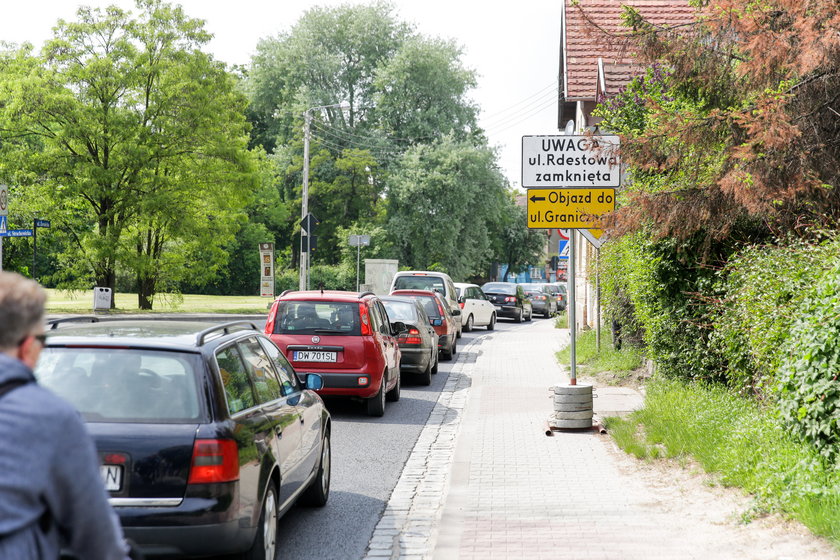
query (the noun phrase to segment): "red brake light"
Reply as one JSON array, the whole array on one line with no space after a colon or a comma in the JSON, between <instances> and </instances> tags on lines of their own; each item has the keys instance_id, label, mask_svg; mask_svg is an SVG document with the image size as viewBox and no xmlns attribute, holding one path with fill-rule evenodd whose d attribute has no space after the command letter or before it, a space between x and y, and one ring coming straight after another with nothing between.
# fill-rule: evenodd
<instances>
[{"instance_id":1,"label":"red brake light","mask_svg":"<svg viewBox=\"0 0 840 560\"><path fill-rule=\"evenodd\" d=\"M515 302L516 300L516 298L512 296L508 296L505 298L505 302Z\"/></svg>"},{"instance_id":2,"label":"red brake light","mask_svg":"<svg viewBox=\"0 0 840 560\"><path fill-rule=\"evenodd\" d=\"M275 300L272 305L268 315L264 330L264 334L272 334L274 328L277 310L279 305L279 301Z\"/></svg>"},{"instance_id":3,"label":"red brake light","mask_svg":"<svg viewBox=\"0 0 840 560\"><path fill-rule=\"evenodd\" d=\"M463 309L465 304L464 302L460 302L459 305L461 309Z\"/></svg>"},{"instance_id":4,"label":"red brake light","mask_svg":"<svg viewBox=\"0 0 840 560\"><path fill-rule=\"evenodd\" d=\"M369 317L367 307L365 303L359 303L360 314L361 328L361 335L372 335L373 333L372 328Z\"/></svg>"},{"instance_id":5,"label":"red brake light","mask_svg":"<svg viewBox=\"0 0 840 560\"><path fill-rule=\"evenodd\" d=\"M422 343L422 339L418 335L420 334L419 330L413 328L409 329L407 338L405 340L405 344L410 344L419 345Z\"/></svg>"},{"instance_id":6,"label":"red brake light","mask_svg":"<svg viewBox=\"0 0 840 560\"><path fill-rule=\"evenodd\" d=\"M442 305L439 299L435 300L437 301L439 313L442 318L445 317L445 313Z\"/></svg>"},{"instance_id":7,"label":"red brake light","mask_svg":"<svg viewBox=\"0 0 840 560\"><path fill-rule=\"evenodd\" d=\"M198 439L194 443L191 468L188 483L192 484L215 483L235 481L239 479L239 459L236 441L232 440Z\"/></svg>"}]
</instances>

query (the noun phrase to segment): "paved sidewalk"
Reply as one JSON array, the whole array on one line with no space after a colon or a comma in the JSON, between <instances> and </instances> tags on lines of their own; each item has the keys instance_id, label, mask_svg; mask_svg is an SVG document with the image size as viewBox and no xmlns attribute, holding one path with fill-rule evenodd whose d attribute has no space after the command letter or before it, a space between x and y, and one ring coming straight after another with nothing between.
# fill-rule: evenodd
<instances>
[{"instance_id":1,"label":"paved sidewalk","mask_svg":"<svg viewBox=\"0 0 840 560\"><path fill-rule=\"evenodd\" d=\"M553 321L537 320L477 338L458 351L458 360L435 408L414 449L370 541L366 559L444 560L501 559L645 560L652 559L835 559L839 557L828 545L792 528L759 523L740 524L737 519L749 502L722 489L705 486L696 475L645 465L618 452L609 436L590 431L562 431L546 437L546 421L554 406L550 386L568 382L553 354L568 342L568 333L553 328ZM628 411L641 404L641 396L630 389L596 388L595 415ZM492 344L497 337L504 337L509 344Z\"/></svg>"}]
</instances>

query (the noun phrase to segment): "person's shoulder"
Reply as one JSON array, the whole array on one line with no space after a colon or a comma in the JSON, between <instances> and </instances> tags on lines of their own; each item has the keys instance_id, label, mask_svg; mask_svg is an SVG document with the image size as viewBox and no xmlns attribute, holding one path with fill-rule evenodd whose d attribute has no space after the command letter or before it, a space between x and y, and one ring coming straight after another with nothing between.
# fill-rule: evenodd
<instances>
[{"instance_id":1,"label":"person's shoulder","mask_svg":"<svg viewBox=\"0 0 840 560\"><path fill-rule=\"evenodd\" d=\"M71 404L48 389L36 383L31 383L20 388L19 397L27 401L35 410L39 411L40 415L46 417L53 419L57 422L63 422L82 423L81 417L77 409Z\"/></svg>"}]
</instances>

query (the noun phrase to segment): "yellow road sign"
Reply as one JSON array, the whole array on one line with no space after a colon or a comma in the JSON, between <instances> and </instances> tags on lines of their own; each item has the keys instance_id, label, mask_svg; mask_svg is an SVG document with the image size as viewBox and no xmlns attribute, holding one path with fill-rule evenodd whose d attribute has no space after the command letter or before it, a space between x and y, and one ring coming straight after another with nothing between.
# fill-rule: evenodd
<instances>
[{"instance_id":1,"label":"yellow road sign","mask_svg":"<svg viewBox=\"0 0 840 560\"><path fill-rule=\"evenodd\" d=\"M570 189L529 189L527 196L527 226L534 229L555 228L600 229L600 217L615 210L615 188L572 188Z\"/></svg>"}]
</instances>

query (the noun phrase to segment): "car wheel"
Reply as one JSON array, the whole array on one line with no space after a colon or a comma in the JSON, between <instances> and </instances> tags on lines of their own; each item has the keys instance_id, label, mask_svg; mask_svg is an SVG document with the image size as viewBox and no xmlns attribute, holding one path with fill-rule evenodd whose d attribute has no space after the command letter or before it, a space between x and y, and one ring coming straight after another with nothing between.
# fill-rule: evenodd
<instances>
[{"instance_id":1,"label":"car wheel","mask_svg":"<svg viewBox=\"0 0 840 560\"><path fill-rule=\"evenodd\" d=\"M456 334L456 338L460 338L462 337L463 327L461 326L458 330Z\"/></svg>"},{"instance_id":2,"label":"car wheel","mask_svg":"<svg viewBox=\"0 0 840 560\"><path fill-rule=\"evenodd\" d=\"M439 369L439 355L437 351L435 351L433 356L432 359L434 363L431 369L431 373L433 374L437 374Z\"/></svg>"},{"instance_id":3,"label":"car wheel","mask_svg":"<svg viewBox=\"0 0 840 560\"><path fill-rule=\"evenodd\" d=\"M305 505L320 507L326 505L329 494L331 474L331 457L330 434L327 430L323 438L321 458L317 474L315 478L302 496L302 503Z\"/></svg>"},{"instance_id":4,"label":"car wheel","mask_svg":"<svg viewBox=\"0 0 840 560\"><path fill-rule=\"evenodd\" d=\"M470 314L467 320L467 322L465 326L464 325L464 330L467 332L472 332L473 328L474 319L472 314Z\"/></svg>"},{"instance_id":5,"label":"car wheel","mask_svg":"<svg viewBox=\"0 0 840 560\"><path fill-rule=\"evenodd\" d=\"M488 331L491 331L495 329L496 316L494 312L491 316L491 317L490 321L486 328L487 328Z\"/></svg>"},{"instance_id":6,"label":"car wheel","mask_svg":"<svg viewBox=\"0 0 840 560\"><path fill-rule=\"evenodd\" d=\"M367 406L367 412L368 416L381 417L384 415L386 396L385 377L384 374L380 389L377 394L367 400L366 404Z\"/></svg>"},{"instance_id":7,"label":"car wheel","mask_svg":"<svg viewBox=\"0 0 840 560\"><path fill-rule=\"evenodd\" d=\"M431 384L432 368L432 359L430 358L424 371L420 374L419 378L419 382L421 385L428 386Z\"/></svg>"},{"instance_id":8,"label":"car wheel","mask_svg":"<svg viewBox=\"0 0 840 560\"><path fill-rule=\"evenodd\" d=\"M396 385L386 394L386 399L390 402L395 402L399 401L400 397L401 383L401 372L398 372Z\"/></svg>"},{"instance_id":9,"label":"car wheel","mask_svg":"<svg viewBox=\"0 0 840 560\"><path fill-rule=\"evenodd\" d=\"M451 354L454 356L457 352L457 339L453 341L451 349Z\"/></svg>"},{"instance_id":10,"label":"car wheel","mask_svg":"<svg viewBox=\"0 0 840 560\"><path fill-rule=\"evenodd\" d=\"M277 506L276 491L273 484L269 485L265 496L255 538L251 547L242 557L243 560L274 560L276 553L277 523Z\"/></svg>"},{"instance_id":11,"label":"car wheel","mask_svg":"<svg viewBox=\"0 0 840 560\"><path fill-rule=\"evenodd\" d=\"M519 309L516 317L515 320L516 323L521 323L523 320L524 311L523 309Z\"/></svg>"}]
</instances>

